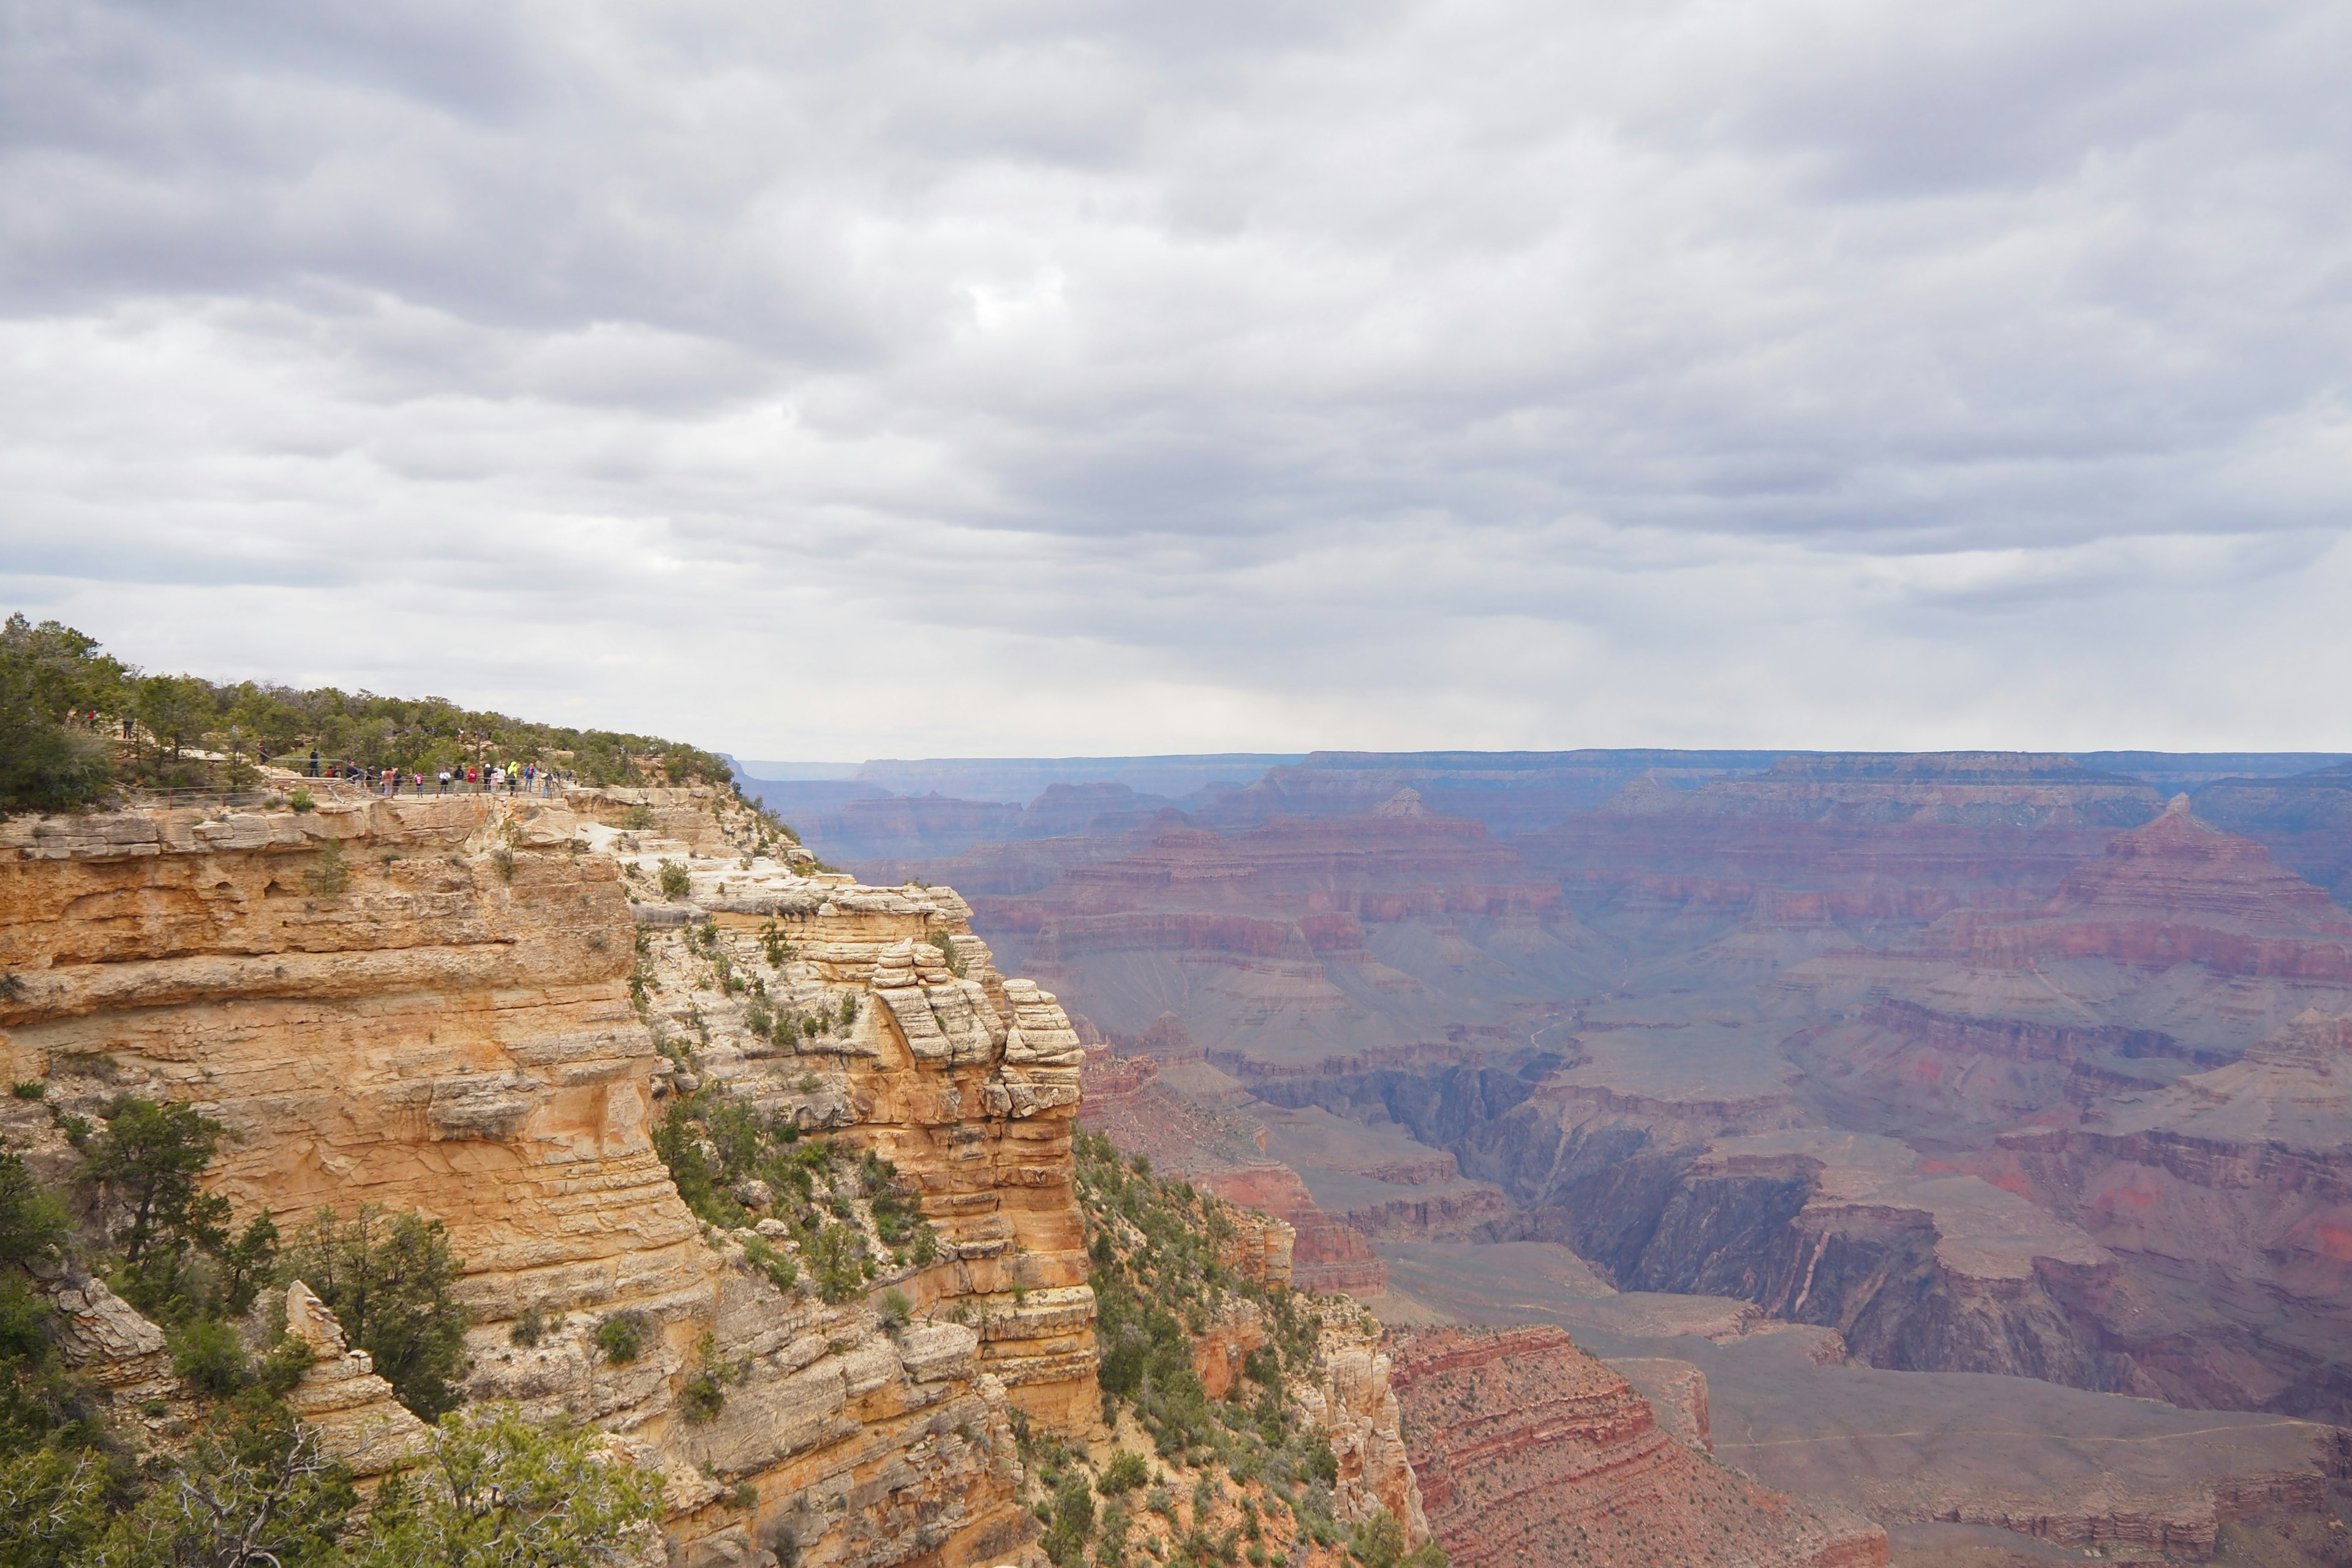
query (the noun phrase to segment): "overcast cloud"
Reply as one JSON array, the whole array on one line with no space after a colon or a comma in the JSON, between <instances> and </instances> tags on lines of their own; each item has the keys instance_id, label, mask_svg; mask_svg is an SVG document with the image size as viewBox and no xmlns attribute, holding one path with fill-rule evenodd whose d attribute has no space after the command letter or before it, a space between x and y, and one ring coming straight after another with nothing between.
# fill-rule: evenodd
<instances>
[{"instance_id":1,"label":"overcast cloud","mask_svg":"<svg viewBox=\"0 0 2352 1568\"><path fill-rule=\"evenodd\" d=\"M147 667L365 686L678 735L748 755L804 757L1656 743L2352 748L2352 9L2339 3L1823 0L863 5L12 2L0 8L0 605L68 619Z\"/></svg>"}]
</instances>

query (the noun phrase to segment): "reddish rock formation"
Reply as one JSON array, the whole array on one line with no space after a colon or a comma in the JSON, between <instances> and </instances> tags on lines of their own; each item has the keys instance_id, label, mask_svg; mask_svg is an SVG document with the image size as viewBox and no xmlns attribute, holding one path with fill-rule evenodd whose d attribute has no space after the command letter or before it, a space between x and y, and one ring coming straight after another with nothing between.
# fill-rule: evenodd
<instances>
[{"instance_id":1,"label":"reddish rock formation","mask_svg":"<svg viewBox=\"0 0 2352 1568\"><path fill-rule=\"evenodd\" d=\"M1152 1058L1089 1052L1083 1071L1085 1124L1111 1137L1121 1149L1148 1157L1161 1173L1182 1176L1235 1204L1283 1221L1285 1266L1298 1288L1319 1292L1370 1297L1385 1287L1385 1268L1364 1234L1321 1210L1295 1170L1265 1159L1265 1126L1253 1118L1225 1113L1160 1084L1161 1063Z\"/></svg>"},{"instance_id":2,"label":"reddish rock formation","mask_svg":"<svg viewBox=\"0 0 2352 1568\"><path fill-rule=\"evenodd\" d=\"M1836 1568L1887 1562L1885 1532L1864 1521L1769 1490L1708 1459L1663 1428L1626 1378L1578 1350L1559 1329L1530 1328L1485 1333L1440 1331L1419 1335L1398 1348L1390 1377L1403 1407L1408 1442L1431 1524L1456 1568L1582 1561L1609 1565L1796 1564Z\"/></svg>"},{"instance_id":3,"label":"reddish rock formation","mask_svg":"<svg viewBox=\"0 0 2352 1568\"><path fill-rule=\"evenodd\" d=\"M2302 1013L2352 1014L2352 918L2247 839L2204 825L2147 784L2052 756L1953 753L1733 759L1590 757L1320 757L1145 834L1051 841L993 859L978 921L1047 961L1076 1005L1130 1033L1173 1011L1223 1081L1185 1067L1148 1115L1200 1148L1202 1173L1270 1161L1299 1172L1322 1216L1387 1239L1472 1234L1566 1242L1621 1289L1727 1293L1840 1331L1855 1357L1876 1366L2026 1373L2097 1389L2342 1418L2352 1412L2352 1219L2334 1194L2331 1149L2287 1143L2245 1108L2294 1101L2274 1061L2252 1079L2215 1078ZM1464 1188L1411 1185L1347 1152L1297 1147L1266 1106L1330 1114L1455 1155ZM1615 767L1614 798L1541 820ZM1307 1265L1335 1250L1294 1201ZM2216 1091L2238 1108L2227 1128L2188 1109ZM1482 895L1550 881L1561 897ZM1424 811L1479 817L1484 834ZM2334 830L2305 810L2295 832Z\"/></svg>"},{"instance_id":4,"label":"reddish rock formation","mask_svg":"<svg viewBox=\"0 0 2352 1568\"><path fill-rule=\"evenodd\" d=\"M1318 1292L1366 1297L1377 1294L1386 1286L1386 1268L1362 1234L1320 1211L1297 1173L1283 1165L1264 1165L1234 1171L1204 1173L1197 1183L1232 1203L1262 1210L1290 1224L1297 1237L1292 1254L1292 1279L1299 1288Z\"/></svg>"},{"instance_id":5,"label":"reddish rock formation","mask_svg":"<svg viewBox=\"0 0 2352 1568\"><path fill-rule=\"evenodd\" d=\"M1938 924L1927 940L1927 948L1964 953L1975 964L2012 967L2093 957L2147 969L2197 963L2219 973L2327 982L2352 982L2352 924L2321 890L2273 861L2262 845L2197 821L2182 795L2148 826L2116 836L2101 857L2069 874L2048 908L2030 915L1962 914Z\"/></svg>"}]
</instances>

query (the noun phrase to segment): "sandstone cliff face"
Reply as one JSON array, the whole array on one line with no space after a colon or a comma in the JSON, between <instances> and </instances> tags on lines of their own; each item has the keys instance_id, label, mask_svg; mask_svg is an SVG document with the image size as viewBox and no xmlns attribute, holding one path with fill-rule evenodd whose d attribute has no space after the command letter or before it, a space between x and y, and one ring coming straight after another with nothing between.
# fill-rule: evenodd
<instances>
[{"instance_id":1,"label":"sandstone cliff face","mask_svg":"<svg viewBox=\"0 0 2352 1568\"><path fill-rule=\"evenodd\" d=\"M709 942L696 946L670 921L680 904L638 904L650 948L648 1014L658 1029L690 1045L701 1070L754 1106L884 1155L921 1192L923 1210L942 1237L942 1261L888 1282L908 1292L919 1315L961 1314L980 1321L982 1364L1030 1415L1077 1434L1095 1425L1093 1308L1073 1183L1070 1137L1079 1096L1080 1044L1051 994L996 973L987 947L969 934L966 907L948 889L869 889L830 877L812 885L754 857L688 862L693 888L683 912L709 921ZM781 1044L751 1029L754 980L760 1004L780 1016L852 1022ZM616 837L614 847L630 880L648 883L679 847L658 839ZM730 989L717 963L722 955L737 984Z\"/></svg>"},{"instance_id":2,"label":"sandstone cliff face","mask_svg":"<svg viewBox=\"0 0 2352 1568\"><path fill-rule=\"evenodd\" d=\"M1091 1314L1069 1178L1068 1126L1076 1096L1076 1043L1049 996L995 976L952 896L882 892L817 876L710 795L641 791L558 801L467 797L228 814L163 810L70 819L16 818L0 829L0 1043L14 1081L47 1077L61 1108L89 1111L121 1089L193 1101L232 1130L215 1184L242 1214L266 1208L294 1224L322 1205L415 1209L447 1224L478 1316L469 1393L596 1421L670 1476L672 1555L683 1563L751 1563L786 1529L814 1564L967 1563L1016 1553L1035 1529L1017 1507L1011 1405L1079 1424L1093 1404ZM691 868L688 900L637 900L652 921L710 914L731 931L779 921L802 952L775 975L786 992L856 998L857 1027L790 1060L726 1059L725 997L681 994L713 1032L715 1066L897 1161L949 1245L939 1264L876 1280L915 1298L917 1322L888 1334L869 1305L782 1293L748 1264L740 1238L706 1233L681 1203L648 1139L658 1093L677 1079L628 995L636 929L621 868L665 858ZM616 1366L593 1345L602 1318L626 1310L651 1325L646 1352ZM363 1376L305 1384L323 1419L372 1407ZM679 1394L697 1377L724 1391L715 1416L691 1420ZM506 1331L529 1309L550 1325L529 1349ZM108 1351L131 1377L161 1345Z\"/></svg>"},{"instance_id":3,"label":"sandstone cliff face","mask_svg":"<svg viewBox=\"0 0 2352 1568\"><path fill-rule=\"evenodd\" d=\"M1419 1335L1399 1349L1393 1376L1432 1526L1459 1568L1579 1560L1605 1564L1804 1564L1832 1568L1887 1562L1885 1531L1854 1517L1774 1493L1708 1460L1696 1444L1676 1440L1622 1375L1581 1352L1558 1328L1528 1328L1486 1333L1438 1331Z\"/></svg>"},{"instance_id":4,"label":"sandstone cliff face","mask_svg":"<svg viewBox=\"0 0 2352 1568\"><path fill-rule=\"evenodd\" d=\"M1410 1539L1418 1542L1433 1533L1418 1477L1405 1442L1402 1412L1392 1381L1392 1363L1377 1326L1351 1307L1332 1301L1321 1310L1320 1363L1314 1380L1292 1392L1309 1420L1323 1427L1339 1463L1334 1514L1341 1523L1354 1523L1384 1510L1404 1526Z\"/></svg>"}]
</instances>

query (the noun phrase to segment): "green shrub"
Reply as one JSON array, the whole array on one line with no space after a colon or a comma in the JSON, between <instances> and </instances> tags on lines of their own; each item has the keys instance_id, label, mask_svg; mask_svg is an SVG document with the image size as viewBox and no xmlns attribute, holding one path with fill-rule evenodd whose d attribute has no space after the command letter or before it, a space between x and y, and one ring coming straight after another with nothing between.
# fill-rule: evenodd
<instances>
[{"instance_id":1,"label":"green shrub","mask_svg":"<svg viewBox=\"0 0 2352 1568\"><path fill-rule=\"evenodd\" d=\"M543 1427L529 1422L510 1405L452 1412L438 1424L431 1457L419 1472L385 1482L362 1536L349 1552L350 1568L613 1568L642 1561L646 1546L659 1547L649 1529L663 1510L663 1484L659 1475L614 1461L595 1429L560 1423Z\"/></svg>"},{"instance_id":2,"label":"green shrub","mask_svg":"<svg viewBox=\"0 0 2352 1568\"><path fill-rule=\"evenodd\" d=\"M64 811L89 805L103 795L111 781L112 749L103 739L79 727L76 716L96 709L114 715L127 706L129 673L118 661L99 653L97 641L53 620L35 625L17 613L0 625L0 811Z\"/></svg>"},{"instance_id":3,"label":"green shrub","mask_svg":"<svg viewBox=\"0 0 2352 1568\"><path fill-rule=\"evenodd\" d=\"M1095 1524L1095 1503L1083 1478L1074 1474L1064 1479L1055 1493L1049 1524L1040 1546L1057 1568L1074 1568L1082 1559L1085 1546Z\"/></svg>"},{"instance_id":4,"label":"green shrub","mask_svg":"<svg viewBox=\"0 0 2352 1568\"><path fill-rule=\"evenodd\" d=\"M30 1100L45 1098L47 1086L45 1080L32 1079L16 1083L12 1088L12 1093L16 1099Z\"/></svg>"},{"instance_id":5,"label":"green shrub","mask_svg":"<svg viewBox=\"0 0 2352 1568\"><path fill-rule=\"evenodd\" d=\"M630 805L624 813L621 825L625 829L635 832L648 831L657 826L655 814L649 805L641 803Z\"/></svg>"},{"instance_id":6,"label":"green shrub","mask_svg":"<svg viewBox=\"0 0 2352 1568\"><path fill-rule=\"evenodd\" d=\"M829 1304L842 1304L862 1293L866 1278L863 1237L845 1224L828 1223L805 1250L820 1298Z\"/></svg>"},{"instance_id":7,"label":"green shrub","mask_svg":"<svg viewBox=\"0 0 2352 1568\"><path fill-rule=\"evenodd\" d=\"M660 863L658 874L658 885L664 899L675 901L687 898L691 890L691 879L688 869L683 863L674 860L666 860Z\"/></svg>"},{"instance_id":8,"label":"green shrub","mask_svg":"<svg viewBox=\"0 0 2352 1568\"><path fill-rule=\"evenodd\" d=\"M103 1542L84 1561L91 1567L177 1568L181 1565L279 1563L282 1568L327 1568L337 1561L336 1543L356 1499L347 1468L322 1455L315 1434L300 1427L281 1407L255 1409L236 1405L211 1421L133 1510L115 1518Z\"/></svg>"},{"instance_id":9,"label":"green shrub","mask_svg":"<svg viewBox=\"0 0 2352 1568\"><path fill-rule=\"evenodd\" d=\"M114 1287L131 1304L151 1316L174 1322L196 1310L199 1284L190 1269L199 1253L216 1253L227 1248L230 1209L226 1199L204 1192L197 1180L213 1157L226 1129L184 1103L159 1103L124 1095L112 1102L104 1114L106 1129L89 1141L89 1156L79 1175L86 1188L107 1198L105 1220L121 1252Z\"/></svg>"},{"instance_id":10,"label":"green shrub","mask_svg":"<svg viewBox=\"0 0 2352 1568\"><path fill-rule=\"evenodd\" d=\"M1445 1555L1434 1539L1417 1549L1408 1549L1408 1539L1402 1526L1384 1507L1354 1527L1349 1538L1349 1552L1363 1568L1445 1568Z\"/></svg>"},{"instance_id":11,"label":"green shrub","mask_svg":"<svg viewBox=\"0 0 2352 1568\"><path fill-rule=\"evenodd\" d=\"M770 1245L763 1237L752 1237L744 1243L746 1258L780 1290L789 1293L796 1285L799 1275L799 1266L793 1258Z\"/></svg>"},{"instance_id":12,"label":"green shrub","mask_svg":"<svg viewBox=\"0 0 2352 1568\"><path fill-rule=\"evenodd\" d=\"M595 1338L599 1348L609 1363L618 1365L633 1363L642 1352L648 1321L644 1314L632 1309L609 1315L600 1322Z\"/></svg>"},{"instance_id":13,"label":"green shrub","mask_svg":"<svg viewBox=\"0 0 2352 1568\"><path fill-rule=\"evenodd\" d=\"M167 1339L175 1371L196 1389L215 1396L226 1396L247 1386L252 1376L248 1356L235 1328L220 1321L196 1318L172 1331Z\"/></svg>"},{"instance_id":14,"label":"green shrub","mask_svg":"<svg viewBox=\"0 0 2352 1568\"><path fill-rule=\"evenodd\" d=\"M0 1263L22 1266L58 1258L69 1227L69 1215L64 1202L39 1183L18 1154L0 1152Z\"/></svg>"},{"instance_id":15,"label":"green shrub","mask_svg":"<svg viewBox=\"0 0 2352 1568\"><path fill-rule=\"evenodd\" d=\"M509 1342L521 1348L534 1348L544 1336L547 1327L546 1320L540 1307L535 1304L527 1308L520 1319L509 1328Z\"/></svg>"},{"instance_id":16,"label":"green shrub","mask_svg":"<svg viewBox=\"0 0 2352 1568\"><path fill-rule=\"evenodd\" d=\"M106 1531L109 1494L116 1479L102 1456L86 1448L35 1447L0 1459L0 1495L9 1505L0 1510L0 1563L31 1567L86 1562L88 1550Z\"/></svg>"},{"instance_id":17,"label":"green shrub","mask_svg":"<svg viewBox=\"0 0 2352 1568\"><path fill-rule=\"evenodd\" d=\"M455 1295L462 1268L441 1222L411 1213L387 1214L378 1205L363 1205L346 1224L330 1208L322 1208L292 1241L279 1268L285 1278L302 1279L333 1312L353 1347L366 1350L404 1405L430 1421L459 1403L457 1383L466 1370L465 1334L472 1315Z\"/></svg>"},{"instance_id":18,"label":"green shrub","mask_svg":"<svg viewBox=\"0 0 2352 1568\"><path fill-rule=\"evenodd\" d=\"M698 1368L681 1384L677 1397L681 1416L688 1425L703 1425L714 1420L723 1410L726 1401L725 1390L709 1368Z\"/></svg>"},{"instance_id":19,"label":"green shrub","mask_svg":"<svg viewBox=\"0 0 2352 1568\"><path fill-rule=\"evenodd\" d=\"M1140 1455L1123 1449L1114 1454L1097 1481L1097 1489L1105 1497L1113 1497L1144 1487L1150 1479L1147 1464Z\"/></svg>"},{"instance_id":20,"label":"green shrub","mask_svg":"<svg viewBox=\"0 0 2352 1568\"><path fill-rule=\"evenodd\" d=\"M313 896L324 899L337 898L345 891L349 883L350 868L339 840L329 839L315 855L311 865L303 877L305 887Z\"/></svg>"}]
</instances>

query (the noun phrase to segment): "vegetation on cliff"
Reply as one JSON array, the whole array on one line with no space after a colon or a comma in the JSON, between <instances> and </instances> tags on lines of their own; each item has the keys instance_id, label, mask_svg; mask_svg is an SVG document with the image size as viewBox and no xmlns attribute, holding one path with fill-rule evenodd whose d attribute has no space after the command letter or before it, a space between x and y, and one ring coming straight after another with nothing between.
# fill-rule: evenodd
<instances>
[{"instance_id":1,"label":"vegetation on cliff","mask_svg":"<svg viewBox=\"0 0 2352 1568\"><path fill-rule=\"evenodd\" d=\"M308 689L249 681L218 684L195 676L148 673L100 651L97 640L52 620L34 625L19 613L0 626L0 811L70 809L100 799L116 781L163 786L231 785L247 782L256 754L309 753L371 768L395 767L428 774L468 763L534 762L562 768L593 784L700 782L728 787L733 775L725 759L690 745L651 736L539 723L492 711L467 710L445 698L404 699L325 688ZM191 750L216 753L224 762L192 756Z\"/></svg>"},{"instance_id":2,"label":"vegetation on cliff","mask_svg":"<svg viewBox=\"0 0 2352 1568\"><path fill-rule=\"evenodd\" d=\"M412 1213L387 1214L378 1205L364 1205L346 1222L331 1208L323 1209L295 1236L278 1269L281 1279L300 1279L333 1313L351 1343L368 1352L376 1372L389 1382L400 1401L418 1415L431 1421L459 1404L458 1380L465 1371L465 1333L472 1314L455 1296L462 1266L441 1223Z\"/></svg>"},{"instance_id":3,"label":"vegetation on cliff","mask_svg":"<svg viewBox=\"0 0 2352 1568\"><path fill-rule=\"evenodd\" d=\"M1337 1521L1334 1491L1340 1468L1327 1436L1298 1396L1318 1380L1328 1312L1354 1316L1354 1307L1266 1282L1227 1262L1244 1219L1234 1206L1180 1181L1154 1177L1146 1159L1125 1160L1106 1136L1076 1134L1077 1190L1093 1268L1106 1426L1149 1441L1152 1458L1122 1446L1099 1458L1041 1432L1024 1436L1045 1552L1061 1568L1116 1568L1135 1559L1195 1567L1247 1563L1253 1568L1349 1562L1360 1568L1444 1568L1444 1552L1432 1542L1414 1549L1395 1516L1380 1510L1347 1527ZM1252 1346L1224 1397L1212 1397L1199 1359L1225 1334Z\"/></svg>"},{"instance_id":4,"label":"vegetation on cliff","mask_svg":"<svg viewBox=\"0 0 2352 1568\"><path fill-rule=\"evenodd\" d=\"M767 1114L715 1081L672 1100L652 1140L684 1199L699 1218L719 1230L744 1230L764 1219L778 1221L746 1243L747 1257L782 1290L805 1285L828 1303L839 1304L861 1293L884 1267L927 1266L940 1256L937 1234L891 1163L870 1151L859 1153L828 1137L805 1137L787 1114ZM669 1042L683 1065L692 1063L685 1046Z\"/></svg>"},{"instance_id":5,"label":"vegetation on cliff","mask_svg":"<svg viewBox=\"0 0 2352 1568\"><path fill-rule=\"evenodd\" d=\"M110 711L120 703L124 672L117 661L99 656L95 641L53 621L34 626L19 613L0 626L0 810L67 808L99 796L112 774L111 748L73 718L95 710Z\"/></svg>"},{"instance_id":6,"label":"vegetation on cliff","mask_svg":"<svg viewBox=\"0 0 2352 1568\"><path fill-rule=\"evenodd\" d=\"M456 1413L467 1312L454 1297L460 1265L437 1223L367 1207L348 1221L324 1210L284 1247L267 1215L234 1227L228 1205L199 1184L225 1131L191 1107L118 1094L92 1119L52 1109L57 1148L81 1155L68 1193L44 1185L20 1153L0 1152L0 1563L14 1568L162 1568L274 1562L283 1568L392 1568L419 1562L587 1568L632 1557L633 1533L659 1514L660 1480L604 1460L595 1433L535 1426L507 1408ZM388 1480L364 1524L352 1522L358 1495L349 1468L328 1457L286 1402L311 1363L312 1348L264 1310L263 1288L299 1277L314 1288L414 1411L445 1416L421 1468ZM65 1354L55 1289L101 1299L109 1286L163 1331L177 1384L127 1410Z\"/></svg>"}]
</instances>

